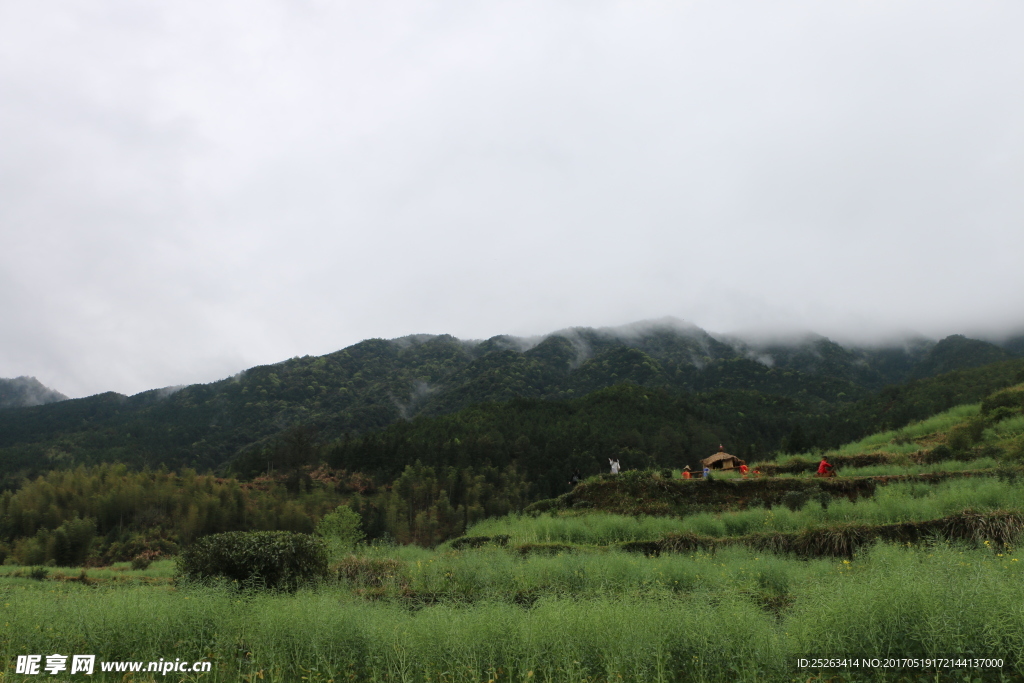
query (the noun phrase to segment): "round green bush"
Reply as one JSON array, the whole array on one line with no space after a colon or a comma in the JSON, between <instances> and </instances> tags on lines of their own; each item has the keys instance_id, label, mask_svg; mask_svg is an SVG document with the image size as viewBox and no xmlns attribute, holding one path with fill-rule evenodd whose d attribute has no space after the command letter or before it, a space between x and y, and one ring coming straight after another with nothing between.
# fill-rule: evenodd
<instances>
[{"instance_id":1,"label":"round green bush","mask_svg":"<svg viewBox=\"0 0 1024 683\"><path fill-rule=\"evenodd\" d=\"M781 501L784 506L794 512L801 510L807 503L810 499L810 492L801 490L790 491L783 495Z\"/></svg>"},{"instance_id":2,"label":"round green bush","mask_svg":"<svg viewBox=\"0 0 1024 683\"><path fill-rule=\"evenodd\" d=\"M184 581L204 582L224 578L238 582L240 587L294 590L300 585L326 578L329 574L327 549L322 539L306 534L282 531L265 531L247 532L237 531L211 535L200 538L182 552L177 559L177 576Z\"/></svg>"}]
</instances>

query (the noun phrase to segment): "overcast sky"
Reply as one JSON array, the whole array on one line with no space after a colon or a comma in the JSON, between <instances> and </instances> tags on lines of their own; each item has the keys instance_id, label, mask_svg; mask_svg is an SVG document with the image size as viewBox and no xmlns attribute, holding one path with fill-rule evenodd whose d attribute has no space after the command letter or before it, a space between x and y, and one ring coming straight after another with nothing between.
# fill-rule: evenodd
<instances>
[{"instance_id":1,"label":"overcast sky","mask_svg":"<svg viewBox=\"0 0 1024 683\"><path fill-rule=\"evenodd\" d=\"M253 365L332 351L370 337L447 332L463 338L539 334L573 325L601 326L672 315L717 332L759 328L812 329L835 338L865 338L909 329L936 337L956 332L999 332L1024 325L1024 5L1019 0L703 1L500 0L413 2L226 0L120 1L6 0L0 4L0 378L27 374L70 396L211 381Z\"/></svg>"}]
</instances>

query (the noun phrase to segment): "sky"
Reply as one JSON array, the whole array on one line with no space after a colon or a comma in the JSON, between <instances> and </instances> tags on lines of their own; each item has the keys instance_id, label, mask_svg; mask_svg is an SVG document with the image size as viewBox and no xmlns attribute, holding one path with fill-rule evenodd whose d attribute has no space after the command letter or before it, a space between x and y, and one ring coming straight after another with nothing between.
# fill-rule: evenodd
<instances>
[{"instance_id":1,"label":"sky","mask_svg":"<svg viewBox=\"0 0 1024 683\"><path fill-rule=\"evenodd\" d=\"M996 335L1024 328L1024 14L1020 0L851 0L847 2L736 0L422 0L186 0L162 1L8 0L0 4L0 377L30 375L71 397L212 381L257 364L328 353L367 338L436 332L481 339L499 334L536 335L571 326L607 326L672 315L716 332L807 329L838 339L868 341L902 333Z\"/></svg>"}]
</instances>

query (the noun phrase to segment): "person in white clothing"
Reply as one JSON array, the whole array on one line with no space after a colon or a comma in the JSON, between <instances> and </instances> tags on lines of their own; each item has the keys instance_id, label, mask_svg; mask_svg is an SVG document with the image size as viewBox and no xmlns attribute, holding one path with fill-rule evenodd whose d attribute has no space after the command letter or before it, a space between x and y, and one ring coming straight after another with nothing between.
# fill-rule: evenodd
<instances>
[{"instance_id":1,"label":"person in white clothing","mask_svg":"<svg viewBox=\"0 0 1024 683\"><path fill-rule=\"evenodd\" d=\"M610 465L612 474L618 474L620 470L620 464L618 459L613 459L609 458Z\"/></svg>"}]
</instances>

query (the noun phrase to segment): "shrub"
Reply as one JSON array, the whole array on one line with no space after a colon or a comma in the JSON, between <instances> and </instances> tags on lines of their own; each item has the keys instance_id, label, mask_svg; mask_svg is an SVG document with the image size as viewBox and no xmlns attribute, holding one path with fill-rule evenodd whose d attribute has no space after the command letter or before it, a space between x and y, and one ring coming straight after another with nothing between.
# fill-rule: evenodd
<instances>
[{"instance_id":1,"label":"shrub","mask_svg":"<svg viewBox=\"0 0 1024 683\"><path fill-rule=\"evenodd\" d=\"M459 550L467 548L476 548L491 543L503 546L507 545L510 539L510 535L496 535L494 536L485 536L463 537L456 539L450 543L450 547L454 550Z\"/></svg>"},{"instance_id":2,"label":"shrub","mask_svg":"<svg viewBox=\"0 0 1024 683\"><path fill-rule=\"evenodd\" d=\"M621 483L637 483L646 482L652 478L653 472L649 470L626 470L619 473L615 478Z\"/></svg>"},{"instance_id":3,"label":"shrub","mask_svg":"<svg viewBox=\"0 0 1024 683\"><path fill-rule=\"evenodd\" d=\"M790 491L783 495L781 501L783 505L795 513L800 510L805 506L811 495L806 491L798 490L796 491Z\"/></svg>"},{"instance_id":4,"label":"shrub","mask_svg":"<svg viewBox=\"0 0 1024 683\"><path fill-rule=\"evenodd\" d=\"M244 587L294 590L302 584L328 577L328 556L324 541L311 535L292 532L278 531L241 532L236 531L201 537L177 557L177 574L182 580L204 582L219 578L237 581Z\"/></svg>"},{"instance_id":5,"label":"shrub","mask_svg":"<svg viewBox=\"0 0 1024 683\"><path fill-rule=\"evenodd\" d=\"M1024 462L1024 438L1019 437L1015 440L1007 444L1005 452L1002 459L1010 463L1019 463Z\"/></svg>"},{"instance_id":6,"label":"shrub","mask_svg":"<svg viewBox=\"0 0 1024 683\"><path fill-rule=\"evenodd\" d=\"M1000 467L996 469L996 475L999 480L1003 482L1007 482L1012 484L1016 482L1019 474L1019 470L1011 467Z\"/></svg>"},{"instance_id":7,"label":"shrub","mask_svg":"<svg viewBox=\"0 0 1024 683\"><path fill-rule=\"evenodd\" d=\"M935 463L953 459L953 452L946 444L940 444L931 450L924 459L926 463Z\"/></svg>"},{"instance_id":8,"label":"shrub","mask_svg":"<svg viewBox=\"0 0 1024 683\"><path fill-rule=\"evenodd\" d=\"M981 417L976 417L972 419L965 425L972 442L976 444L982 440L984 431L986 424L985 419Z\"/></svg>"},{"instance_id":9,"label":"shrub","mask_svg":"<svg viewBox=\"0 0 1024 683\"><path fill-rule=\"evenodd\" d=\"M557 499L542 499L528 505L523 511L527 513L541 513L557 509L559 506L560 501Z\"/></svg>"},{"instance_id":10,"label":"shrub","mask_svg":"<svg viewBox=\"0 0 1024 683\"><path fill-rule=\"evenodd\" d=\"M1010 418L1022 414L1020 410L1004 406L997 407L987 414L986 419L986 424L993 425Z\"/></svg>"},{"instance_id":11,"label":"shrub","mask_svg":"<svg viewBox=\"0 0 1024 683\"><path fill-rule=\"evenodd\" d=\"M947 445L953 452L962 452L967 450L972 446L973 442L970 430L967 426L963 425L955 428L950 432L947 438Z\"/></svg>"},{"instance_id":12,"label":"shrub","mask_svg":"<svg viewBox=\"0 0 1024 683\"><path fill-rule=\"evenodd\" d=\"M405 564L399 560L392 558L369 558L350 556L331 566L332 571L340 580L347 581L355 585L381 587L394 580L403 579L407 584L408 580L404 575Z\"/></svg>"},{"instance_id":13,"label":"shrub","mask_svg":"<svg viewBox=\"0 0 1024 683\"><path fill-rule=\"evenodd\" d=\"M128 539L113 542L101 553L93 557L91 561L95 566L102 566L117 562L130 562L140 554L149 554L154 560L160 557L179 555L180 549L177 543L162 537L157 529L151 529L141 533L132 534Z\"/></svg>"},{"instance_id":14,"label":"shrub","mask_svg":"<svg viewBox=\"0 0 1024 683\"><path fill-rule=\"evenodd\" d=\"M1007 389L993 394L983 400L981 406L981 414L987 415L996 409L1002 407L1007 408L1015 412L1020 412L1024 407L1024 392L1014 389Z\"/></svg>"},{"instance_id":15,"label":"shrub","mask_svg":"<svg viewBox=\"0 0 1024 683\"><path fill-rule=\"evenodd\" d=\"M360 515L347 506L338 506L334 512L326 514L316 526L316 534L324 539L333 553L342 553L349 552L360 542L365 538Z\"/></svg>"},{"instance_id":16,"label":"shrub","mask_svg":"<svg viewBox=\"0 0 1024 683\"><path fill-rule=\"evenodd\" d=\"M42 581L48 578L49 572L46 568L42 567L34 567L28 572L28 577L34 580Z\"/></svg>"},{"instance_id":17,"label":"shrub","mask_svg":"<svg viewBox=\"0 0 1024 683\"><path fill-rule=\"evenodd\" d=\"M75 519L66 521L51 534L47 546L47 554L58 566L76 566L84 564L89 553L97 529L95 520L91 518L79 519L76 515Z\"/></svg>"},{"instance_id":18,"label":"shrub","mask_svg":"<svg viewBox=\"0 0 1024 683\"><path fill-rule=\"evenodd\" d=\"M45 542L42 543L37 533L37 536L25 537L15 540L12 554L17 563L24 566L39 565L43 564L46 560L46 553Z\"/></svg>"},{"instance_id":19,"label":"shrub","mask_svg":"<svg viewBox=\"0 0 1024 683\"><path fill-rule=\"evenodd\" d=\"M131 561L131 568L134 570L143 570L147 569L155 558L160 555L151 551L145 551L135 556Z\"/></svg>"},{"instance_id":20,"label":"shrub","mask_svg":"<svg viewBox=\"0 0 1024 683\"><path fill-rule=\"evenodd\" d=\"M892 443L899 445L904 445L908 444L913 443L913 437L904 429L898 429L892 439Z\"/></svg>"}]
</instances>

